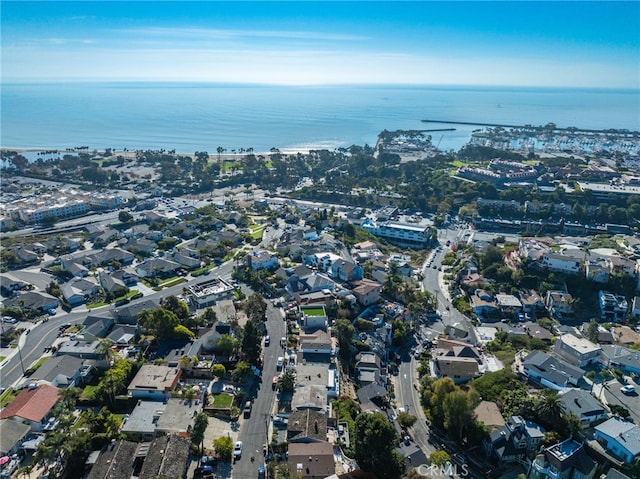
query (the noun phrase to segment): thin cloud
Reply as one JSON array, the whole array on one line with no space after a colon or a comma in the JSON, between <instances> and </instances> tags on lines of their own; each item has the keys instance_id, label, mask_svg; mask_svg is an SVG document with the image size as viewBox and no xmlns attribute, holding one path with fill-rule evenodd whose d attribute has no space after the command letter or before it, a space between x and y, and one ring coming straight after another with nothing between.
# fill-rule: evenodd
<instances>
[{"instance_id":1,"label":"thin cloud","mask_svg":"<svg viewBox=\"0 0 640 479\"><path fill-rule=\"evenodd\" d=\"M193 39L197 38L202 40L209 39L224 39L259 38L292 39L322 41L368 41L369 37L359 35L310 31L278 30L251 30L229 29L213 29L182 27L147 27L143 28L121 29L118 32L138 35L142 37L152 36L156 36L164 38L176 38Z\"/></svg>"}]
</instances>

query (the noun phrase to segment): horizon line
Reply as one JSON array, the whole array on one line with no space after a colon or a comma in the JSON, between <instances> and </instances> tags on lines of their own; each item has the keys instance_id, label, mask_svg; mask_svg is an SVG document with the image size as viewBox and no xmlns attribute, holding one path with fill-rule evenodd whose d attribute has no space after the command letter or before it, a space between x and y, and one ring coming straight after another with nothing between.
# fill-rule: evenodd
<instances>
[{"instance_id":1,"label":"horizon line","mask_svg":"<svg viewBox=\"0 0 640 479\"><path fill-rule=\"evenodd\" d=\"M582 85L531 85L509 84L488 84L456 83L452 84L442 83L405 83L383 82L349 82L296 84L272 82L237 82L206 80L127 79L66 79L62 80L48 79L44 80L36 79L22 79L0 80L5 85L37 85L92 84L193 84L219 86L252 87L277 87L300 88L365 87L400 87L413 88L418 87L422 88L426 87L442 89L464 89L468 88L481 89L494 89L505 88L509 89L568 90L601 90L626 91L640 93L640 88L629 86L604 86Z\"/></svg>"}]
</instances>

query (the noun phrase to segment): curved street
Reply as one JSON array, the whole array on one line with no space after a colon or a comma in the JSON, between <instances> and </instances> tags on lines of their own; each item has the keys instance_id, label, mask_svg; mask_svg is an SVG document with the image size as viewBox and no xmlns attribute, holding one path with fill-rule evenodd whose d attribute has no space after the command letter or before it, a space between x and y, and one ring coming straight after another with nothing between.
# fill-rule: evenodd
<instances>
[{"instance_id":1,"label":"curved street","mask_svg":"<svg viewBox=\"0 0 640 479\"><path fill-rule=\"evenodd\" d=\"M0 385L5 388L14 385L22 380L25 370L34 362L41 358L44 353L44 349L51 346L54 342L58 335L60 325L67 323L74 325L82 323L90 315L100 315L112 310L116 307L112 304L90 310L63 312L49 318L46 322L42 321L34 324L25 322L21 323L30 330L28 334L23 333L19 341L18 348L13 349L11 354L0 364ZM231 260L211 270L210 275L193 278L188 278L186 282L148 294L139 300L134 300L129 304L150 299L159 299L171 295L181 294L184 288L207 280L214 277L229 279L235 262Z\"/></svg>"}]
</instances>

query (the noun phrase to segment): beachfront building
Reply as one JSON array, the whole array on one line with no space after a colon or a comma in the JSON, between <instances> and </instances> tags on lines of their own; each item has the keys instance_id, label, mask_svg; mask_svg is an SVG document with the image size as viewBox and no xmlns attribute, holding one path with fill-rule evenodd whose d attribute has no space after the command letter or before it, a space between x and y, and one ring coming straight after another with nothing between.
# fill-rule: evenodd
<instances>
[{"instance_id":1,"label":"beachfront building","mask_svg":"<svg viewBox=\"0 0 640 479\"><path fill-rule=\"evenodd\" d=\"M361 227L376 236L382 237L391 241L403 244L408 246L425 247L431 238L430 226L426 226L390 221L380 222L367 218L362 222Z\"/></svg>"},{"instance_id":2,"label":"beachfront building","mask_svg":"<svg viewBox=\"0 0 640 479\"><path fill-rule=\"evenodd\" d=\"M4 205L4 214L10 218L29 224L39 223L46 218L51 217L58 219L70 218L83 215L95 210L108 210L117 208L123 201L122 196L113 194L88 192L72 189L62 189L49 193L42 193L13 201Z\"/></svg>"}]
</instances>

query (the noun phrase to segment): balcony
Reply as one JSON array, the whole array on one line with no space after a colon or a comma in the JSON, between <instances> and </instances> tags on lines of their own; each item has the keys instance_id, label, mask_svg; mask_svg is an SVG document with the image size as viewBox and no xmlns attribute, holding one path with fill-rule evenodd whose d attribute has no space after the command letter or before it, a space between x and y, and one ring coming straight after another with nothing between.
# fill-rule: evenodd
<instances>
[{"instance_id":1,"label":"balcony","mask_svg":"<svg viewBox=\"0 0 640 479\"><path fill-rule=\"evenodd\" d=\"M540 459L535 459L533 463L533 467L539 475L544 475L549 478L554 479L558 479L560 474L558 470L554 467L550 466L545 467L545 463L539 460Z\"/></svg>"}]
</instances>

